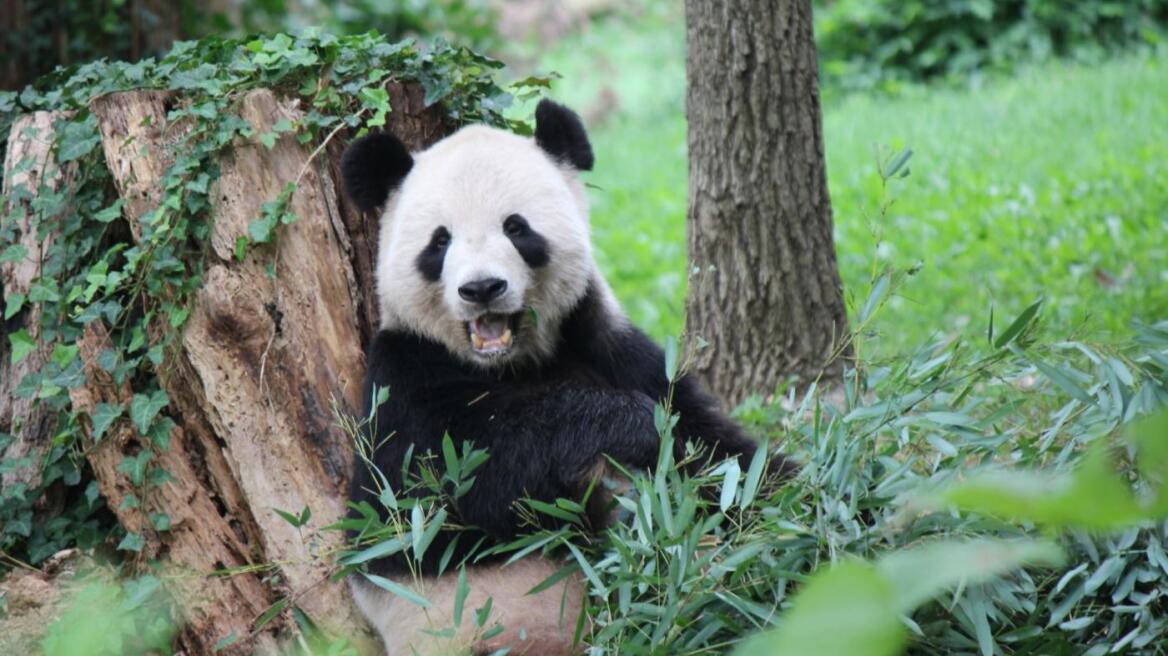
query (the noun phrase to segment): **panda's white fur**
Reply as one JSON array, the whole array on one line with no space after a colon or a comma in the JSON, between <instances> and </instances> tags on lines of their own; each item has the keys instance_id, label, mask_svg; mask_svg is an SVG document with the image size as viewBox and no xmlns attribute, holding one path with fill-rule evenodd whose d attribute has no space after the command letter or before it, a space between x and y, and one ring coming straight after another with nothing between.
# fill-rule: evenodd
<instances>
[{"instance_id":1,"label":"panda's white fur","mask_svg":"<svg viewBox=\"0 0 1168 656\"><path fill-rule=\"evenodd\" d=\"M529 654L533 656L566 656L577 651L572 645L584 593L584 580L577 574L538 593L529 595L528 591L554 574L562 565L537 556L531 556L506 566L494 564L466 569L468 590L463 602L463 614L458 627L454 627L458 580L457 575L449 574L434 578L403 575L390 578L425 598L430 605L423 610L413 602L353 578L350 587L358 607L382 638L387 655L461 656L472 649L486 654L508 647L511 654ZM474 612L486 606L489 598L492 610L482 626L475 626Z\"/></svg>"},{"instance_id":2,"label":"panda's white fur","mask_svg":"<svg viewBox=\"0 0 1168 656\"><path fill-rule=\"evenodd\" d=\"M528 359L544 359L553 354L560 321L584 294L591 281L601 289L612 321L625 321L623 312L598 270L592 254L588 206L584 187L575 168L554 162L531 139L479 124L466 127L414 157L413 167L383 213L376 277L382 329L407 329L444 343L451 353L486 368ZM479 312L458 297L459 285L488 276L507 280L508 288L495 311L507 314L526 311L514 348L503 357L483 358L469 347L466 324ZM555 266L530 269L499 228L505 218L517 212L548 241ZM442 273L441 294L415 270L414 256L423 250L437 226L445 226L452 234Z\"/></svg>"}]
</instances>

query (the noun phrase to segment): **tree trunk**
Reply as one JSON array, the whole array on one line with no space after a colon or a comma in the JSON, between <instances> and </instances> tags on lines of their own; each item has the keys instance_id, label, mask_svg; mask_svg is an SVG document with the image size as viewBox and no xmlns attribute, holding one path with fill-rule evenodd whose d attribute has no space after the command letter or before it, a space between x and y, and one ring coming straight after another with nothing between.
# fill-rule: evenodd
<instances>
[{"instance_id":1,"label":"tree trunk","mask_svg":"<svg viewBox=\"0 0 1168 656\"><path fill-rule=\"evenodd\" d=\"M711 347L698 351L694 366L724 403L734 405L751 393L769 394L789 375L797 375L805 384L822 375L834 379L842 374L842 358L834 357L848 329L832 234L832 216L826 181L817 71L810 0L686 0L687 32L689 186L688 247L697 275L690 279L687 333L707 340Z\"/></svg>"},{"instance_id":2,"label":"tree trunk","mask_svg":"<svg viewBox=\"0 0 1168 656\"><path fill-rule=\"evenodd\" d=\"M358 406L365 344L376 328L376 298L372 289L378 217L351 209L338 192L340 139L317 151L285 133L269 150L257 140L282 119L296 120L301 109L262 90L249 93L238 103L240 114L255 127L256 140L237 143L224 157L211 195L213 220L203 280L176 348L156 370L170 401L164 413L176 422L167 448L154 459L174 479L151 489L139 505L125 501L142 496L121 466L124 457L151 447L129 421L119 421L86 453L106 502L126 529L145 538L141 557L165 562L164 577L184 616L180 647L189 654L205 654L227 638L223 654L269 653L296 630L289 608L299 607L318 624L361 644L367 633L342 583L329 581L343 536L323 529L343 516L352 454L350 439L334 422L333 407L346 411ZM174 144L186 126L166 123L167 112L180 100L168 92L143 90L98 97L89 106L98 121L104 153L134 238L140 238L139 219L157 206ZM100 402L128 407L132 394L97 364L109 336L96 320L78 342L87 382L70 394L75 410L90 411ZM425 110L420 86L390 85L393 108L387 127L418 149L445 135L450 127L440 109ZM288 205L298 220L280 229L273 243L252 247L241 262L235 257L235 241L261 213L261 206L293 181L299 184ZM307 525L297 528L274 512L276 508L297 515L306 508L312 512ZM285 609L260 628L256 620L277 602ZM170 527L156 530L149 517L165 512ZM4 285L22 284L5 271ZM160 318L154 333L171 328ZM19 146L14 130L10 150Z\"/></svg>"}]
</instances>

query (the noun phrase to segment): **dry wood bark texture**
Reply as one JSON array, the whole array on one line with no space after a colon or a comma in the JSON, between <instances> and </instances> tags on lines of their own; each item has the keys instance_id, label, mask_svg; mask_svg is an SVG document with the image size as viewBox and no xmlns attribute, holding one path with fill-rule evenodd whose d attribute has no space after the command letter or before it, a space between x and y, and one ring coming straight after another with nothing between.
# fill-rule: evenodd
<instances>
[{"instance_id":1,"label":"dry wood bark texture","mask_svg":"<svg viewBox=\"0 0 1168 656\"><path fill-rule=\"evenodd\" d=\"M338 161L344 145L339 138L319 151L286 133L270 150L256 140L237 143L222 159L220 177L212 190L213 222L203 283L194 300L178 346L158 369L171 403L165 412L178 424L159 463L174 479L149 492L141 508L123 508L122 502L136 491L118 466L124 457L147 447L129 422L120 423L87 453L105 499L126 529L144 534L143 558L160 559L172 568L168 580L186 621L180 645L189 653L209 653L216 643L232 633L242 638L220 653L272 652L295 628L286 611L259 631L252 631L256 618L286 595L321 625L352 638L368 635L342 584L328 581L342 536L321 529L342 516L352 454L349 439L335 424L331 407L358 408L365 345L377 325L373 279L378 217L351 209L339 192ZM158 205L162 181L185 125L167 123L167 114L181 99L168 92L143 90L108 95L90 103L101 130L103 152L136 239L138 219ZM393 108L388 127L417 149L427 146L450 130L440 109L425 110L420 87L390 85ZM98 402L128 404L131 394L95 364L108 338L101 324L93 323L79 342L88 382L71 395L76 409L92 409ZM299 183L288 207L298 220L279 229L274 243L252 247L242 262L235 259L235 240L290 181ZM295 120L301 109L261 89L239 99L238 112L262 135L283 118ZM313 517L301 530L277 516L273 508L298 513L307 506ZM171 517L170 530L155 532L146 517L160 511ZM5 285L19 285L29 275L4 272ZM37 146L13 139L10 150ZM22 121L48 121L38 114Z\"/></svg>"},{"instance_id":2,"label":"dry wood bark texture","mask_svg":"<svg viewBox=\"0 0 1168 656\"><path fill-rule=\"evenodd\" d=\"M826 182L817 71L810 0L687 0L687 38L689 183L688 244L691 261L700 271L689 287L687 333L705 338L712 346L699 352L695 367L725 404L733 405L751 393L769 393L789 374L799 375L805 384L823 373L829 378L839 377L843 366L839 358L824 366L848 329L832 234L832 217Z\"/></svg>"},{"instance_id":3,"label":"dry wood bark texture","mask_svg":"<svg viewBox=\"0 0 1168 656\"><path fill-rule=\"evenodd\" d=\"M37 112L17 119L12 126L4 166L3 200L0 204L0 212L13 215L21 236L19 243L28 253L21 261L0 263L0 298L21 294L28 296L33 281L40 275L41 264L56 235L52 229L53 217L44 218L39 230L30 230L33 213L28 206L37 190L58 191L72 174L72 166L58 169L52 152L53 126L57 113ZM54 345L40 342L40 306L31 302L9 320L0 323L0 432L14 436L14 442L0 454L6 462L26 458L32 463L42 458L51 440L50 413L41 409L34 398L16 398L15 391L26 375L40 369L49 358ZM17 364L11 363L8 335L25 328L39 346ZM38 466L27 466L0 475L0 489L19 484L39 485L41 472ZM19 171L17 165L24 160L32 161L32 166Z\"/></svg>"}]
</instances>

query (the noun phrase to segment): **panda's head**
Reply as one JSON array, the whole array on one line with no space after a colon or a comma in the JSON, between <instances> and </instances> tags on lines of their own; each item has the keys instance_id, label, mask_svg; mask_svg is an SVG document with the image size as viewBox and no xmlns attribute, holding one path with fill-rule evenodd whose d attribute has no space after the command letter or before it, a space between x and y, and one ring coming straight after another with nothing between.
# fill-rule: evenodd
<instances>
[{"instance_id":1,"label":"panda's head","mask_svg":"<svg viewBox=\"0 0 1168 656\"><path fill-rule=\"evenodd\" d=\"M562 320L586 293L596 269L591 251L587 203L578 172L592 169L593 154L580 119L569 109L546 100L537 105L534 139L486 126L467 126L422 152L411 155L399 139L387 133L371 134L352 143L342 159L342 173L349 196L363 210L383 208L376 278L382 329L405 329L437 341L462 360L487 367L545 358L554 351Z\"/></svg>"}]
</instances>

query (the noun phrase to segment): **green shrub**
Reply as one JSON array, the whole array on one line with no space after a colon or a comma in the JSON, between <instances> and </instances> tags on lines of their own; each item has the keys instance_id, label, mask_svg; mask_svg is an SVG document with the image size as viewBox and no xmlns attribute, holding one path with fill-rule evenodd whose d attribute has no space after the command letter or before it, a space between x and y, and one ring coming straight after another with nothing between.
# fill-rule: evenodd
<instances>
[{"instance_id":1,"label":"green shrub","mask_svg":"<svg viewBox=\"0 0 1168 656\"><path fill-rule=\"evenodd\" d=\"M1071 2L1052 0L838 0L818 8L816 31L824 82L846 88L868 88L899 81L968 74L978 70L1007 68L1020 61L1045 59L1055 56L1094 58L1104 52L1160 42L1168 20L1168 0L1090 0Z\"/></svg>"},{"instance_id":2,"label":"green shrub","mask_svg":"<svg viewBox=\"0 0 1168 656\"><path fill-rule=\"evenodd\" d=\"M1073 530L1058 538L1067 560L1060 567L993 576L1023 562L1052 563L1052 549L1034 523L945 508L934 491L966 478L971 469L1042 468L1045 476L1059 477L1074 469L1080 480L1101 480L1099 462L1079 455L1120 446L1112 441L1128 424L1168 404L1168 322L1138 328L1135 342L1116 348L1081 342L1045 343L1037 338L1039 303L1013 321L987 330L984 348L959 341L937 344L890 364L862 366L848 374L844 394L832 403L812 388L800 396L791 391L768 404L756 399L739 409L738 417L776 446L806 463L795 481L778 487L761 478L761 457L743 471L735 461L716 464L695 478L679 475L667 437L654 473L633 473L631 489L616 498L629 519L597 537L568 528L526 536L494 550L519 557L538 549L566 560L561 575L577 571L588 581L593 653L624 654L727 653L757 631L784 622L793 597L817 570L852 556L877 560L876 570L854 565L821 589L882 576L921 576L919 585L902 587L898 601L908 610L947 586L958 585L952 595L904 614L914 654L956 654L1149 652L1168 641L1168 559L1165 555L1168 523L1140 519L1113 535ZM386 525L372 507L348 524L370 538L341 561L354 568L370 557L426 542L435 528L390 503ZM1159 472L1124 466L1105 475L1140 494L1160 488ZM577 503L533 504L530 511L563 517L579 510ZM902 640L886 621L872 629L895 654ZM836 620L842 625L856 620L841 608ZM431 508L424 515L445 522L446 514ZM1144 444L1162 444L1166 435L1155 435ZM973 506L966 487L962 507ZM457 461L451 444L445 462ZM1149 462L1164 462L1163 448Z\"/></svg>"}]
</instances>

